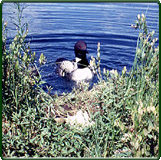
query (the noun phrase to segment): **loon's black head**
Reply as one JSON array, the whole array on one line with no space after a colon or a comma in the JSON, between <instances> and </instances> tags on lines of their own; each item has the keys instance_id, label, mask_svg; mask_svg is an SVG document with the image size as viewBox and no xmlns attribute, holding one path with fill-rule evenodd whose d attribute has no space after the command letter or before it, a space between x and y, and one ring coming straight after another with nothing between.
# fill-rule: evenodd
<instances>
[{"instance_id":1,"label":"loon's black head","mask_svg":"<svg viewBox=\"0 0 161 160\"><path fill-rule=\"evenodd\" d=\"M79 40L81 41L76 42L75 47L74 45L75 56L81 59L81 61L79 61L78 67L81 68L87 67L89 65L88 61L86 57L87 52L88 54L87 48L87 44L83 41Z\"/></svg>"}]
</instances>

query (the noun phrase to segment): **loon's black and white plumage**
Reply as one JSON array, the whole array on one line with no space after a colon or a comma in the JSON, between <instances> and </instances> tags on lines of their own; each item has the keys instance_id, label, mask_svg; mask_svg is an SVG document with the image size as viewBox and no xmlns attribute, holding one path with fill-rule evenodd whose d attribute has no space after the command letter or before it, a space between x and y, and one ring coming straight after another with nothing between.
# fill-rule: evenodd
<instances>
[{"instance_id":1,"label":"loon's black and white plumage","mask_svg":"<svg viewBox=\"0 0 161 160\"><path fill-rule=\"evenodd\" d=\"M69 79L77 82L86 80L90 80L92 79L94 75L90 68L89 69L89 64L87 59L86 57L86 53L88 53L87 48L87 44L83 41L79 41L75 44L74 48L75 54L75 60L71 61L68 60L64 58L60 58L56 60L57 68L56 67L56 72L57 72L59 76L66 77Z\"/></svg>"}]
</instances>

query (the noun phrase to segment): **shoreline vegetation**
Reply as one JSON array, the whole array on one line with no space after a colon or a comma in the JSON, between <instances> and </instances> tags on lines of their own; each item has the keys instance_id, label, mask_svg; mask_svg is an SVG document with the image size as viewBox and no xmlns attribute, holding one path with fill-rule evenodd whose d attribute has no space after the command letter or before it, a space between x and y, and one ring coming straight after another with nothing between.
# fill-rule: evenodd
<instances>
[{"instance_id":1,"label":"shoreline vegetation","mask_svg":"<svg viewBox=\"0 0 161 160\"><path fill-rule=\"evenodd\" d=\"M135 59L131 69L128 73L125 66L121 74L114 70L110 71L104 69L102 74L100 70L100 45L98 42L97 58L91 57L91 64L95 69L99 82L95 84L92 89L88 90L89 83L81 83L79 88L74 88L72 92L61 96L55 95L50 95L51 88L46 92L40 87L44 83L41 79L41 73L37 72L38 70L35 64L36 57L36 53L31 51L30 46L25 40L28 33L28 24L22 22L23 9L19 3L15 4L17 11L17 21L16 25L17 33L9 46L6 45L7 37L7 22L3 22L2 49L2 103L3 107L2 112L2 153L4 158L17 157L38 157L93 157L111 157L115 158L126 157L159 157L159 46L156 45L157 40L154 36L155 31L149 32L146 23L146 18L144 14L138 14L136 22L131 26L139 31L137 43ZM42 53L39 59L40 66L45 62L45 58Z\"/></svg>"}]
</instances>

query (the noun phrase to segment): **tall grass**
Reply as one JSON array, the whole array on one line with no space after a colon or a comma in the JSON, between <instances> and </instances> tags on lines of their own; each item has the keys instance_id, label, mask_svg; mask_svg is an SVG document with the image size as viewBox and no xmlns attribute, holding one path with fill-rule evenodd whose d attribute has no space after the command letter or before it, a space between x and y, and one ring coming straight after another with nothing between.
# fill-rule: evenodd
<instances>
[{"instance_id":1,"label":"tall grass","mask_svg":"<svg viewBox=\"0 0 161 160\"><path fill-rule=\"evenodd\" d=\"M32 52L29 45L25 41L28 31L28 24L21 24L21 20L18 21L17 34L7 49L6 43L7 37L5 33L7 25L5 22L3 26L3 41L2 66L3 76L2 81L3 85L2 92L2 102L3 106L2 119L2 149L4 158L11 157L157 157L159 150L159 79L159 47L154 43L158 40L154 37L154 31L149 32L146 23L146 17L143 15L138 15L136 23L133 27L139 30L139 36L137 42L136 54L133 66L129 73L124 66L121 75L115 70L110 71L104 69L104 73L101 73L100 66L100 43L98 46L98 54L96 59L92 58L93 67L96 69L96 73L100 81L90 90L88 90L88 84L83 88L74 89L71 93L60 96L56 95L51 96L45 92L40 87L42 83L40 74L36 75L32 72L35 65L35 58L36 54ZM69 115L72 115L80 109L87 112L94 123L90 126L85 126L79 129L64 122ZM44 56L41 55L39 63L44 61ZM17 4L18 11L21 12L20 4ZM57 118L63 120L58 123Z\"/></svg>"}]
</instances>

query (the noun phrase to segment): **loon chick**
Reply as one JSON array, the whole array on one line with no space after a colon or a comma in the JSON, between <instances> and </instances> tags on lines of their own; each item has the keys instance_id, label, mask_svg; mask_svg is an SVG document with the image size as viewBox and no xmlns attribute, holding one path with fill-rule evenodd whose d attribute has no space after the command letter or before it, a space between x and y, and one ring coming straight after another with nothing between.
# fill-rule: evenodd
<instances>
[{"instance_id":1,"label":"loon chick","mask_svg":"<svg viewBox=\"0 0 161 160\"><path fill-rule=\"evenodd\" d=\"M66 77L71 80L78 82L79 81L90 80L92 79L94 74L93 73L89 67L89 64L86 55L88 53L87 48L87 44L83 41L79 41L75 44L74 48L75 54L75 59L74 61L70 61L64 58L60 58L56 60L57 67L56 70L59 76Z\"/></svg>"}]
</instances>

